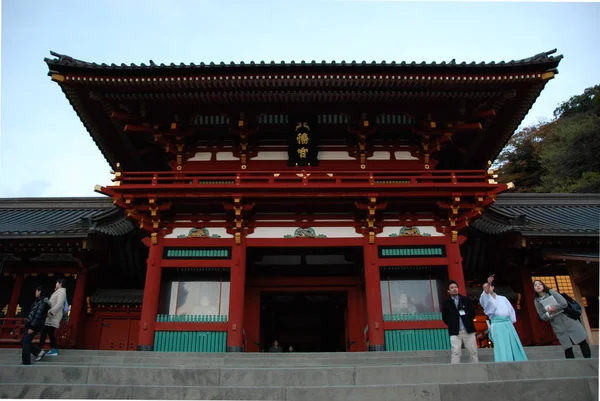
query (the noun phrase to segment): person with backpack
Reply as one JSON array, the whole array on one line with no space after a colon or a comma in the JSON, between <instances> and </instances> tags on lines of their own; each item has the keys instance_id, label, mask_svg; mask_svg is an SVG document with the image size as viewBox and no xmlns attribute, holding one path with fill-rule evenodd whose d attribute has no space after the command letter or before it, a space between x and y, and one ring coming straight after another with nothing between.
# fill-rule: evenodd
<instances>
[{"instance_id":1,"label":"person with backpack","mask_svg":"<svg viewBox=\"0 0 600 401\"><path fill-rule=\"evenodd\" d=\"M39 345L42 349L47 335L50 339L50 343L51 349L48 351L42 351L35 360L40 361L45 356L58 356L55 333L55 330L59 327L66 309L68 313L68 306L66 303L66 289L63 287L66 281L63 277L56 280L55 290L49 300L50 309L47 314L44 328L40 336L40 341Z\"/></svg>"},{"instance_id":2,"label":"person with backpack","mask_svg":"<svg viewBox=\"0 0 600 401\"><path fill-rule=\"evenodd\" d=\"M534 280L533 285L535 293L535 306L541 320L548 321L551 325L560 343L564 350L566 358L574 358L573 345L577 343L580 347L584 358L591 358L591 351L589 345L586 340L587 334L581 323L573 318L568 316L565 312L569 305L563 296L554 290L549 288L541 280ZM553 296L554 300L549 299Z\"/></svg>"},{"instance_id":3,"label":"person with backpack","mask_svg":"<svg viewBox=\"0 0 600 401\"><path fill-rule=\"evenodd\" d=\"M527 361L527 357L518 335L514 327L516 320L516 314L514 309L509 300L505 297L495 293L493 283L495 275L491 275L483 286L483 291L480 297L480 304L491 321L490 334L490 338L494 344L494 360L497 362L520 361Z\"/></svg>"},{"instance_id":4,"label":"person with backpack","mask_svg":"<svg viewBox=\"0 0 600 401\"><path fill-rule=\"evenodd\" d=\"M35 293L36 298L26 319L23 337L21 341L22 349L22 365L31 365L31 354L38 356L44 352L40 349L32 344L33 339L43 328L47 311L49 307L48 303L48 299L43 297L43 286L38 286Z\"/></svg>"}]
</instances>

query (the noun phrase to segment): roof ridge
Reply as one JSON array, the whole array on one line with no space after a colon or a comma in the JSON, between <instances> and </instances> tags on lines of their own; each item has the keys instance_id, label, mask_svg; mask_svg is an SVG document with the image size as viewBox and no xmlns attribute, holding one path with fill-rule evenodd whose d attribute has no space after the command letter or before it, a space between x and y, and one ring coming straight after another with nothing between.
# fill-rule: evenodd
<instances>
[{"instance_id":1,"label":"roof ridge","mask_svg":"<svg viewBox=\"0 0 600 401\"><path fill-rule=\"evenodd\" d=\"M545 62L558 61L562 59L563 55L552 56L557 52L557 48L529 57L510 61L488 62L483 61L457 62L455 58L449 61L436 62L396 61L384 61L378 62L374 60L370 62L365 60L359 61L354 60L350 61L343 60L338 62L334 60L329 62L325 60L318 62L314 59L309 62L304 60L298 61L292 60L288 62L284 60L279 62L271 61L256 61L224 62L203 62L197 63L191 62L187 64L182 62L177 64L172 62L168 65L163 63L158 64L149 59L147 66L144 62L138 64L132 63L128 65L124 63L118 65L113 63L109 64L83 61L61 53L49 51L54 58L45 58L44 60L49 66L54 65L78 67L86 67L120 69L149 69L172 68L213 68L246 67L305 66L340 66L344 67L351 66L405 67L409 66L430 67L500 67L530 64L540 64Z\"/></svg>"},{"instance_id":2,"label":"roof ridge","mask_svg":"<svg viewBox=\"0 0 600 401\"><path fill-rule=\"evenodd\" d=\"M111 199L106 197L71 197L67 198L51 197L45 198L39 197L28 197L26 198L0 198L0 209L26 210L31 209L49 210L56 209L70 209L74 210L85 209L110 209L115 207Z\"/></svg>"}]
</instances>

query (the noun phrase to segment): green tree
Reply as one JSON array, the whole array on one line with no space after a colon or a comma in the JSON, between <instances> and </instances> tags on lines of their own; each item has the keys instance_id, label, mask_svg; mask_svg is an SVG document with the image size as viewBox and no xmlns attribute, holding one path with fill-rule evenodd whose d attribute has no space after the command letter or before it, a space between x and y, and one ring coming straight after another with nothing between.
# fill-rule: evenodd
<instances>
[{"instance_id":1,"label":"green tree","mask_svg":"<svg viewBox=\"0 0 600 401\"><path fill-rule=\"evenodd\" d=\"M540 155L540 159L543 170L541 178L541 184L536 188L536 192L600 192L600 116L590 111L572 114L568 112L559 118L550 135L544 140Z\"/></svg>"},{"instance_id":2,"label":"green tree","mask_svg":"<svg viewBox=\"0 0 600 401\"><path fill-rule=\"evenodd\" d=\"M555 119L549 122L543 122L523 129L514 134L496 162L503 182L515 182L517 192L600 192L600 85L596 85L560 104L554 112Z\"/></svg>"},{"instance_id":3,"label":"green tree","mask_svg":"<svg viewBox=\"0 0 600 401\"><path fill-rule=\"evenodd\" d=\"M567 118L582 113L586 113L590 112L596 114L600 114L600 84L586 89L583 94L574 96L565 102L561 103L554 111L555 118Z\"/></svg>"},{"instance_id":4,"label":"green tree","mask_svg":"<svg viewBox=\"0 0 600 401\"><path fill-rule=\"evenodd\" d=\"M541 178L544 172L541 162L540 152L545 139L550 133L554 122L539 122L538 124L524 128L514 134L497 159L496 164L499 168L499 174L501 182L511 182L515 183L517 192L531 192L542 183Z\"/></svg>"}]
</instances>

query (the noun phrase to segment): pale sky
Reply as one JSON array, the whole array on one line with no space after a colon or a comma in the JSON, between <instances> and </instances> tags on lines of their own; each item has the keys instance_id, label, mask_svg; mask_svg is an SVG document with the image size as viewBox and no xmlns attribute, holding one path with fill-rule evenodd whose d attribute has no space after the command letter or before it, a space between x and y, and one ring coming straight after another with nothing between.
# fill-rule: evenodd
<instances>
[{"instance_id":1,"label":"pale sky","mask_svg":"<svg viewBox=\"0 0 600 401\"><path fill-rule=\"evenodd\" d=\"M324 60L411 61L505 61L524 58L555 48L565 57L559 66L559 75L550 82L526 118L525 126L552 117L552 112L559 103L600 82L598 72L600 68L600 3L502 3L406 2L278 0L269 1L133 0L64 0L58 3L40 0L4 0L2 6L2 37L0 169L0 197L94 196L94 184L108 185L110 181L109 167L57 84L50 81L44 60L51 50L86 61L102 63L175 63Z\"/></svg>"}]
</instances>

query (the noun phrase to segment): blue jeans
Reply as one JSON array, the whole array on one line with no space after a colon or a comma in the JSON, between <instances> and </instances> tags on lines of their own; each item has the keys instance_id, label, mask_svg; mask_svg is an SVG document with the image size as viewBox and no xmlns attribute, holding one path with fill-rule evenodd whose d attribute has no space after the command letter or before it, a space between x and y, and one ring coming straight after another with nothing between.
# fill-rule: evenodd
<instances>
[{"instance_id":1,"label":"blue jeans","mask_svg":"<svg viewBox=\"0 0 600 401\"><path fill-rule=\"evenodd\" d=\"M33 339L38 333L40 329L32 329L33 331L30 335L27 328L25 330L23 337L21 341L22 349L22 364L31 364L31 355L32 353L37 356L40 353L41 349L36 346L32 344Z\"/></svg>"}]
</instances>

